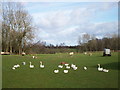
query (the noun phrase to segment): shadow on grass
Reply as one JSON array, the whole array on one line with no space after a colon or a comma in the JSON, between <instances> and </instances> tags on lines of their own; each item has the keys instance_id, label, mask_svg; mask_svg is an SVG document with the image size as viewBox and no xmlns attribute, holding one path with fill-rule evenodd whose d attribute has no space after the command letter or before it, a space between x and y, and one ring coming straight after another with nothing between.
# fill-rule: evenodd
<instances>
[{"instance_id":1,"label":"shadow on grass","mask_svg":"<svg viewBox=\"0 0 120 90\"><path fill-rule=\"evenodd\" d=\"M114 63L102 64L101 63L101 67L105 68L106 69L120 70L119 64L120 66L120 62L112 62ZM92 66L95 68L97 68L97 66Z\"/></svg>"},{"instance_id":2,"label":"shadow on grass","mask_svg":"<svg viewBox=\"0 0 120 90\"><path fill-rule=\"evenodd\" d=\"M106 56L101 55L101 56L98 57L113 57L111 56Z\"/></svg>"}]
</instances>

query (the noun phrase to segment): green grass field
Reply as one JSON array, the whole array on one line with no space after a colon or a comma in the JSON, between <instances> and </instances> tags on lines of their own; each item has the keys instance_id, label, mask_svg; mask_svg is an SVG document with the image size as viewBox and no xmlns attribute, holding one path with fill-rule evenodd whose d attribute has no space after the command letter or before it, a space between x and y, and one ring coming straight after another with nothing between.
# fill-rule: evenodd
<instances>
[{"instance_id":1,"label":"green grass field","mask_svg":"<svg viewBox=\"0 0 120 90\"><path fill-rule=\"evenodd\" d=\"M75 54L75 55L71 57L67 54L41 54L36 56L38 57L37 59L33 59L32 56L28 55L27 56L11 55L5 56L4 54L2 57L2 87L5 88L118 88L118 53L112 53L112 56L110 57L102 57L102 52L96 52L98 53L93 53L93 55L91 56L80 54ZM78 67L79 68L75 71L71 69L70 68L69 73L65 74L63 72L64 68L60 69L59 68L60 72L57 74L53 73L54 68L55 69L58 69L58 67L57 67L60 62L67 62L71 64L76 64ZM109 71L108 73L102 72L97 71L97 65L98 63L102 65L103 68L109 69ZM16 69L17 70L12 70L12 66L15 64L20 64L20 68ZM45 68L43 69L39 68L39 61L43 61L43 63L45 66ZM32 69L29 68L29 63L30 61L36 66ZM89 69L87 71L83 70L84 65L85 66ZM23 67L22 63L24 60L27 64L24 66Z\"/></svg>"}]
</instances>

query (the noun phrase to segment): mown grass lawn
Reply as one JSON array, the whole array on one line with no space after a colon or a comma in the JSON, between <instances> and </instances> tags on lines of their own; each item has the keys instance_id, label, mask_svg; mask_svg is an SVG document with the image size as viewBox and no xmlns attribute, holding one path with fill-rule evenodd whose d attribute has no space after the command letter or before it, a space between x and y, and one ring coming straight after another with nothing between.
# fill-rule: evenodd
<instances>
[{"instance_id":1,"label":"mown grass lawn","mask_svg":"<svg viewBox=\"0 0 120 90\"><path fill-rule=\"evenodd\" d=\"M2 56L2 84L3 88L118 88L118 53L112 53L112 56L110 57L102 57L102 52L96 52L98 53L93 53L93 55L91 56L80 54L75 54L75 55L71 57L67 54L41 54L36 56L38 57L37 59L33 59L32 56L28 55L26 56L12 55L6 56ZM61 62L67 62L71 64L76 64L78 67L79 68L75 71L71 69L70 69L68 74L64 74L63 72L64 68L63 69L59 69L61 71L57 74L53 73L54 68L55 69L58 69L57 65ZM102 65L103 68L109 69L109 71L108 73L102 72L97 71L97 65L98 63ZM20 64L20 68L16 69L17 70L12 70L12 66L15 64ZM43 63L45 66L45 68L43 69L39 68L39 61L43 61ZM35 65L34 69L30 69L29 67L29 63L30 61ZM84 65L85 66L89 69L87 71L83 70ZM25 67L24 65L23 67L22 63L24 60L26 63Z\"/></svg>"}]
</instances>

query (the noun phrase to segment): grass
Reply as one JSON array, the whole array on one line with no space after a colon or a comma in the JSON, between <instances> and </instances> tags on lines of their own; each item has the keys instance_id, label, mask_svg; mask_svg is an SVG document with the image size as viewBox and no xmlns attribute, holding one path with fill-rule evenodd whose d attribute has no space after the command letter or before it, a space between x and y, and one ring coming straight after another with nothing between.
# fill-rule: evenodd
<instances>
[{"instance_id":1,"label":"grass","mask_svg":"<svg viewBox=\"0 0 120 90\"><path fill-rule=\"evenodd\" d=\"M3 62L2 71L3 69L2 78L2 87L5 88L118 88L118 53L112 53L112 56L110 57L102 57L102 53L100 52L96 52L91 56L80 54L75 54L75 55L71 57L67 54L41 54L36 56L38 57L37 59L33 59L32 56L28 55L26 56L12 55L6 56L2 56L2 64ZM64 74L63 72L64 68L63 69L59 69L61 71L57 74L53 73L53 70L58 68L57 66L61 61L75 64L78 66L78 69L75 71L71 69L68 74ZM102 66L103 67L110 70L108 73L102 72L98 72L97 69L97 65L99 62ZM14 64L20 64L21 66L21 67L15 70L13 70L11 69ZM39 66L39 61L43 61L45 67L44 69L40 69ZM35 66L35 68L34 69L30 69L29 66L29 62L31 61ZM23 67L22 63L24 60L27 64L24 66ZM83 68L85 66L89 69L86 71L84 71Z\"/></svg>"}]
</instances>

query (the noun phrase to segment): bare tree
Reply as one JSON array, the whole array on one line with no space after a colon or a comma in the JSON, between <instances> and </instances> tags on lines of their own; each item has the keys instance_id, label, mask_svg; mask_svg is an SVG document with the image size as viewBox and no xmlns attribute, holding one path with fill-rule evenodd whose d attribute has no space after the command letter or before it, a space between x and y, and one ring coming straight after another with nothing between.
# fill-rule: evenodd
<instances>
[{"instance_id":1,"label":"bare tree","mask_svg":"<svg viewBox=\"0 0 120 90\"><path fill-rule=\"evenodd\" d=\"M78 40L78 44L81 45L82 43L82 36L79 36Z\"/></svg>"},{"instance_id":2,"label":"bare tree","mask_svg":"<svg viewBox=\"0 0 120 90\"><path fill-rule=\"evenodd\" d=\"M82 39L82 40L84 44L85 51L87 51L87 44L86 43L90 40L91 36L90 35L86 33L87 34L83 34Z\"/></svg>"},{"instance_id":3,"label":"bare tree","mask_svg":"<svg viewBox=\"0 0 120 90\"><path fill-rule=\"evenodd\" d=\"M3 21L2 26L2 35L3 41L2 46L3 44L4 51L10 51L11 53L14 52L12 51L17 52L18 49L19 53L20 55L24 49L25 46L28 40L31 40L33 37L32 29L33 31L32 19L30 15L28 13L23 7L20 3L14 2L15 3L11 2L7 2L3 3L3 8L2 23ZM17 45L17 49L16 47Z\"/></svg>"}]
</instances>

